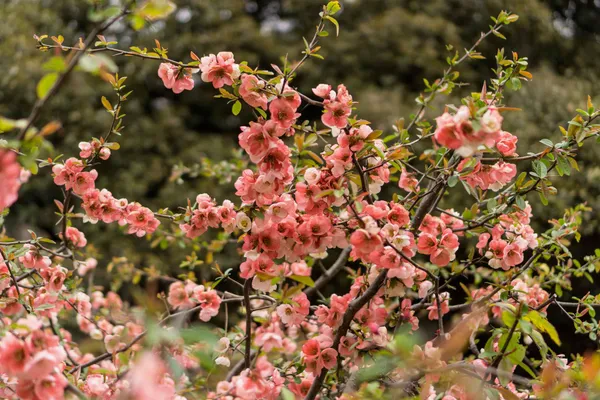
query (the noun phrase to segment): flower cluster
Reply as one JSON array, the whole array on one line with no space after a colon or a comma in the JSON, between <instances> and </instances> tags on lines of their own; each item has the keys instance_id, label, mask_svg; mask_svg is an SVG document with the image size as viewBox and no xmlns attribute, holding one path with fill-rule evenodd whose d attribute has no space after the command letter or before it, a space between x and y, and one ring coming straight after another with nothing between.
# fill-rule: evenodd
<instances>
[{"instance_id":1,"label":"flower cluster","mask_svg":"<svg viewBox=\"0 0 600 400\"><path fill-rule=\"evenodd\" d=\"M528 203L524 210L517 210L514 212L502 215L500 222L491 229L491 233L485 232L480 234L478 242L476 246L479 250L479 252L489 259L489 266L495 269L500 269L507 270L522 263L524 259L524 252L528 249L534 249L538 246L537 235L529 224L531 216L531 207Z\"/></svg>"},{"instance_id":2,"label":"flower cluster","mask_svg":"<svg viewBox=\"0 0 600 400\"><path fill-rule=\"evenodd\" d=\"M500 153L505 156L509 156L515 154L517 138L511 134L501 130L503 118L496 107L490 105L481 116L474 118L471 107L466 106L461 106L453 116L446 112L436 119L437 127L435 131L435 138L438 143L451 149L456 150L458 154L464 157L469 157L479 149L479 146L484 145L491 148L495 145Z\"/></svg>"},{"instance_id":3,"label":"flower cluster","mask_svg":"<svg viewBox=\"0 0 600 400\"><path fill-rule=\"evenodd\" d=\"M171 284L169 288L168 303L175 309L189 309L198 306L201 310L199 315L202 321L208 321L214 316L218 314L221 300L216 291L208 287L202 285L198 285L190 281L183 282L178 281Z\"/></svg>"},{"instance_id":4,"label":"flower cluster","mask_svg":"<svg viewBox=\"0 0 600 400\"><path fill-rule=\"evenodd\" d=\"M33 315L16 321L19 328L4 336L0 342L0 373L10 378L19 378L14 386L9 384L20 399L28 400L57 399L63 398L64 390L68 383L67 379L62 373L67 356L64 348L60 345L58 337L42 329L42 322Z\"/></svg>"},{"instance_id":5,"label":"flower cluster","mask_svg":"<svg viewBox=\"0 0 600 400\"><path fill-rule=\"evenodd\" d=\"M353 100L346 87L342 84L338 85L337 92L332 89L331 85L324 84L320 84L312 90L314 94L324 99L323 104L324 112L321 118L323 124L333 129L342 129L346 127L348 123L348 117L351 115Z\"/></svg>"},{"instance_id":6,"label":"flower cluster","mask_svg":"<svg viewBox=\"0 0 600 400\"><path fill-rule=\"evenodd\" d=\"M62 164L55 164L52 170L54 174L54 181L56 185L63 186L82 198L82 208L86 211L87 221L95 223L101 220L106 223L117 222L121 225L129 225L128 233L136 235L140 237L154 232L160 223L151 210L136 202L130 203L125 199L115 199L110 191L103 189L96 189L95 184L98 175L96 170L85 171L86 165L84 161L74 158L69 158ZM102 147L98 152L101 154Z\"/></svg>"},{"instance_id":7,"label":"flower cluster","mask_svg":"<svg viewBox=\"0 0 600 400\"><path fill-rule=\"evenodd\" d=\"M483 164L481 161L474 159L463 159L459 164L457 168L460 174L460 179L464 181L470 186L474 188L480 188L484 190L490 189L494 191L498 191L511 181L516 175L517 170L516 165L502 161L500 161L492 165Z\"/></svg>"}]
</instances>

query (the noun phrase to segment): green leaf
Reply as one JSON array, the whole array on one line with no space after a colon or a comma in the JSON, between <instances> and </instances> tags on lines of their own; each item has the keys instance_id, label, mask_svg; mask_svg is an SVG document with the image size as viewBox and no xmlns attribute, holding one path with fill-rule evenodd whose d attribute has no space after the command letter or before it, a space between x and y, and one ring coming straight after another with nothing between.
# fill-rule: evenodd
<instances>
[{"instance_id":1,"label":"green leaf","mask_svg":"<svg viewBox=\"0 0 600 400\"><path fill-rule=\"evenodd\" d=\"M238 100L236 101L235 101L232 107L232 112L234 115L238 115L240 112L242 108L242 105L240 101Z\"/></svg>"},{"instance_id":2,"label":"green leaf","mask_svg":"<svg viewBox=\"0 0 600 400\"><path fill-rule=\"evenodd\" d=\"M177 9L176 5L173 1L169 0L148 0L142 3L142 4L134 14L138 16L152 21L166 18Z\"/></svg>"},{"instance_id":3,"label":"green leaf","mask_svg":"<svg viewBox=\"0 0 600 400\"><path fill-rule=\"evenodd\" d=\"M450 187L454 187L458 182L459 181L458 176L454 175L452 175L448 180L448 186Z\"/></svg>"},{"instance_id":4,"label":"green leaf","mask_svg":"<svg viewBox=\"0 0 600 400\"><path fill-rule=\"evenodd\" d=\"M546 357L546 356L548 352L548 347L541 333L537 331L533 330L535 331L532 331L530 336L540 351L540 353L542 357Z\"/></svg>"},{"instance_id":5,"label":"green leaf","mask_svg":"<svg viewBox=\"0 0 600 400\"><path fill-rule=\"evenodd\" d=\"M329 21L335 26L336 30L336 36L339 36L339 25L338 21L334 18L330 16L326 16L325 19L327 19Z\"/></svg>"},{"instance_id":6,"label":"green leaf","mask_svg":"<svg viewBox=\"0 0 600 400\"><path fill-rule=\"evenodd\" d=\"M59 56L55 56L46 61L42 66L42 67L45 71L54 72L63 72L66 68L66 63L64 58Z\"/></svg>"},{"instance_id":7,"label":"green leaf","mask_svg":"<svg viewBox=\"0 0 600 400\"><path fill-rule=\"evenodd\" d=\"M503 312L501 317L504 324L509 328L514 325L516 318L515 320L515 316L513 312L507 310Z\"/></svg>"},{"instance_id":8,"label":"green leaf","mask_svg":"<svg viewBox=\"0 0 600 400\"><path fill-rule=\"evenodd\" d=\"M288 277L290 278L305 285L309 287L314 287L314 281L308 276L296 275L292 275Z\"/></svg>"},{"instance_id":9,"label":"green leaf","mask_svg":"<svg viewBox=\"0 0 600 400\"><path fill-rule=\"evenodd\" d=\"M43 99L54 85L58 78L59 74L55 72L45 74L39 82L36 89L37 95L39 99Z\"/></svg>"},{"instance_id":10,"label":"green leaf","mask_svg":"<svg viewBox=\"0 0 600 400\"><path fill-rule=\"evenodd\" d=\"M341 8L341 7L338 1L330 1L326 6L326 10L328 14L333 15L337 13Z\"/></svg>"},{"instance_id":11,"label":"green leaf","mask_svg":"<svg viewBox=\"0 0 600 400\"><path fill-rule=\"evenodd\" d=\"M556 344L560 346L561 344L558 334L554 326L544 317L538 312L532 309L524 318L529 321L533 323L537 330L543 333L547 333L550 337Z\"/></svg>"},{"instance_id":12,"label":"green leaf","mask_svg":"<svg viewBox=\"0 0 600 400\"><path fill-rule=\"evenodd\" d=\"M267 115L265 111L262 109L258 107L255 108L255 109L258 113L259 114L264 118L267 119Z\"/></svg>"},{"instance_id":13,"label":"green leaf","mask_svg":"<svg viewBox=\"0 0 600 400\"><path fill-rule=\"evenodd\" d=\"M544 179L547 175L547 171L548 173L547 167L544 163L538 160L534 160L532 164L534 170L538 177Z\"/></svg>"},{"instance_id":14,"label":"green leaf","mask_svg":"<svg viewBox=\"0 0 600 400\"><path fill-rule=\"evenodd\" d=\"M295 400L295 396L291 391L284 387L281 391L282 400Z\"/></svg>"}]
</instances>

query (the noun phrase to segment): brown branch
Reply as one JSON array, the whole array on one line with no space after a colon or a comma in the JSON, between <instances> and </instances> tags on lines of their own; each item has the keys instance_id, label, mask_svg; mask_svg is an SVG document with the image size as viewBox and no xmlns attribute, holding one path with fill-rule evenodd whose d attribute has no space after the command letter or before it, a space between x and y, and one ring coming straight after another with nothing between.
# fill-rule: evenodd
<instances>
[{"instance_id":1,"label":"brown branch","mask_svg":"<svg viewBox=\"0 0 600 400\"><path fill-rule=\"evenodd\" d=\"M39 116L43 108L46 104L59 90L65 82L67 78L76 66L80 58L85 52L81 51L74 54L65 70L58 78L52 87L44 97L37 100L29 116L25 125L20 131L17 137L18 140L23 140L27 132L33 125ZM129 12L125 7L119 14L99 25L88 35L83 45L82 51L87 49L95 42L97 34L100 34L124 16L128 14Z\"/></svg>"},{"instance_id":2,"label":"brown branch","mask_svg":"<svg viewBox=\"0 0 600 400\"><path fill-rule=\"evenodd\" d=\"M337 274L346 264L349 255L353 247L346 247L340 254L336 260L329 269L326 270L325 273L318 278L313 287L309 287L304 290L304 293L308 296L312 296L326 285L330 280L334 278Z\"/></svg>"},{"instance_id":3,"label":"brown branch","mask_svg":"<svg viewBox=\"0 0 600 400\"><path fill-rule=\"evenodd\" d=\"M337 351L342 337L345 336L356 313L370 300L375 296L387 277L388 269L385 269L380 272L376 278L366 291L360 296L356 298L349 304L348 308L344 314L342 322L335 336L331 347ZM323 369L313 382L304 400L314 400L321 388L323 382L328 370Z\"/></svg>"},{"instance_id":4,"label":"brown branch","mask_svg":"<svg viewBox=\"0 0 600 400\"><path fill-rule=\"evenodd\" d=\"M251 356L252 334L252 315L251 317L252 310L250 302L250 292L252 285L252 279L246 279L244 286L244 305L246 309L246 323L245 354L244 361L245 368L249 368L251 364Z\"/></svg>"}]
</instances>

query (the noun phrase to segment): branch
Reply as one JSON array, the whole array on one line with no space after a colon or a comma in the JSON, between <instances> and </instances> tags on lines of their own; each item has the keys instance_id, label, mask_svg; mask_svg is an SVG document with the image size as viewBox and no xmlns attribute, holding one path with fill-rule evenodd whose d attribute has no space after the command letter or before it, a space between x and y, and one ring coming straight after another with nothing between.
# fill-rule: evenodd
<instances>
[{"instance_id":1,"label":"branch","mask_svg":"<svg viewBox=\"0 0 600 400\"><path fill-rule=\"evenodd\" d=\"M252 285L252 280L246 279L244 286L244 305L246 309L246 341L244 363L245 368L249 368L251 364L251 351L252 339L251 341L252 333L252 315L251 317L252 310L250 302L250 292Z\"/></svg>"},{"instance_id":2,"label":"branch","mask_svg":"<svg viewBox=\"0 0 600 400\"><path fill-rule=\"evenodd\" d=\"M356 313L370 300L374 297L387 277L388 269L384 269L379 274L363 295L354 299L349 305L343 317L342 323L339 328L334 339L331 347L337 351L342 337L345 336ZM324 379L327 374L328 370L323 369L313 382L304 400L314 400L322 386Z\"/></svg>"},{"instance_id":3,"label":"branch","mask_svg":"<svg viewBox=\"0 0 600 400\"><path fill-rule=\"evenodd\" d=\"M119 14L112 18L97 26L87 37L80 52L77 52L71 59L65 70L58 78L52 87L44 97L37 100L30 114L24 127L19 132L17 139L19 140L23 140L27 132L34 124L46 103L55 95L56 95L68 76L73 70L81 57L85 52L84 50L88 49L96 39L96 36L108 28L124 16L130 12L125 8Z\"/></svg>"},{"instance_id":4,"label":"branch","mask_svg":"<svg viewBox=\"0 0 600 400\"><path fill-rule=\"evenodd\" d=\"M334 278L337 274L345 265L352 248L349 246L342 251L336 260L328 270L322 275L318 278L313 287L309 287L304 290L304 293L308 296L312 296L326 285L330 280Z\"/></svg>"}]
</instances>

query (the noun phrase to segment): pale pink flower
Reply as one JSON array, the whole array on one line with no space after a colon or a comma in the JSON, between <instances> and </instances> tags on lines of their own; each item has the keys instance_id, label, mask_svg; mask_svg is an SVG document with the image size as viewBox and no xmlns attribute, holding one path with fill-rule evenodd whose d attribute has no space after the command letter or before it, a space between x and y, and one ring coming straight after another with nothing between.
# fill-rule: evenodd
<instances>
[{"instance_id":1,"label":"pale pink flower","mask_svg":"<svg viewBox=\"0 0 600 400\"><path fill-rule=\"evenodd\" d=\"M83 276L87 274L87 272L88 272L95 269L98 263L98 261L94 258L89 258L84 261L85 262L79 262L77 271L78 275Z\"/></svg>"}]
</instances>

